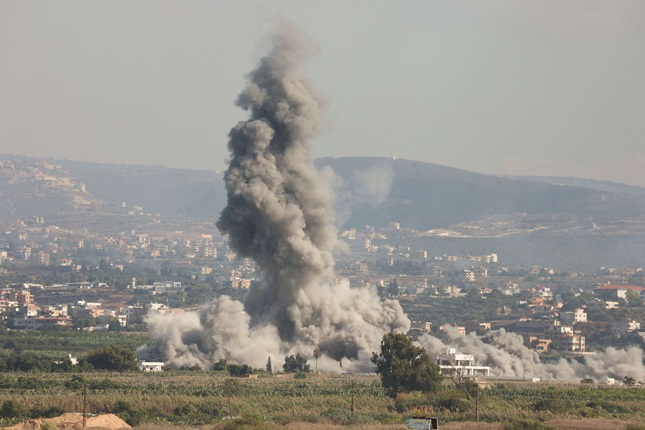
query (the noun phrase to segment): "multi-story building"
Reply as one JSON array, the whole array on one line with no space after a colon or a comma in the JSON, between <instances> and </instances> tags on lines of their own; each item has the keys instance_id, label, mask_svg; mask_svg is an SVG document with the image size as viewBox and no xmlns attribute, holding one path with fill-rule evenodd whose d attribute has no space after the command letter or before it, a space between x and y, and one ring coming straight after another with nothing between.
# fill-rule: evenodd
<instances>
[{"instance_id":1,"label":"multi-story building","mask_svg":"<svg viewBox=\"0 0 645 430\"><path fill-rule=\"evenodd\" d=\"M575 311L566 311L560 313L560 320L563 324L568 325L572 325L576 323L587 322L587 315L584 308L576 308Z\"/></svg>"},{"instance_id":2,"label":"multi-story building","mask_svg":"<svg viewBox=\"0 0 645 430\"><path fill-rule=\"evenodd\" d=\"M586 348L585 343L585 336L578 334L568 334L559 338L560 346L562 351L571 352L585 352Z\"/></svg>"},{"instance_id":3,"label":"multi-story building","mask_svg":"<svg viewBox=\"0 0 645 430\"><path fill-rule=\"evenodd\" d=\"M23 306L28 305L33 303L33 297L30 291L24 290L17 290L15 291L9 291L6 295L8 301L13 301L17 302L18 306Z\"/></svg>"},{"instance_id":4,"label":"multi-story building","mask_svg":"<svg viewBox=\"0 0 645 430\"><path fill-rule=\"evenodd\" d=\"M546 327L544 338L552 340L553 342L557 342L561 351L570 352L583 352L586 350L585 337L577 332L570 326L564 326L559 323L559 321L553 321Z\"/></svg>"},{"instance_id":5,"label":"multi-story building","mask_svg":"<svg viewBox=\"0 0 645 430\"><path fill-rule=\"evenodd\" d=\"M640 323L634 320L629 321L623 321L612 324L611 328L613 336L619 338L624 336L631 332L640 330Z\"/></svg>"},{"instance_id":6,"label":"multi-story building","mask_svg":"<svg viewBox=\"0 0 645 430\"><path fill-rule=\"evenodd\" d=\"M463 377L488 376L490 373L490 367L486 366L475 366L474 355L457 353L456 348L447 348L437 361L440 368L440 372L444 375L457 375Z\"/></svg>"}]
</instances>

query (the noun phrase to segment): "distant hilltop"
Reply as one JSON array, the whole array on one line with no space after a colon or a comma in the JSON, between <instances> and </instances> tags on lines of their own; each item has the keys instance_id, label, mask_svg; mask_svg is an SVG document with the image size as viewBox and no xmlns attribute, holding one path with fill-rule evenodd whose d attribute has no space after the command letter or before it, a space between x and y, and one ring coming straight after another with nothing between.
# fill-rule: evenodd
<instances>
[{"instance_id":1,"label":"distant hilltop","mask_svg":"<svg viewBox=\"0 0 645 430\"><path fill-rule=\"evenodd\" d=\"M400 228L399 234L415 240L435 255L481 255L493 252L503 255L506 263L528 267L539 264L576 270L588 270L604 265L641 267L645 259L645 189L615 183L574 178L526 177L504 177L477 173L424 162L378 157L318 158L315 163L324 178L334 184L336 224L341 231L353 228L361 230L367 226L386 227L395 221ZM122 228L128 228L127 214L139 213L191 220L214 221L226 203L222 172L122 164L117 165L6 155L0 157L0 226L22 220L37 226L52 222L81 224L100 215L106 224L93 224L92 228L119 222Z\"/></svg>"},{"instance_id":2,"label":"distant hilltop","mask_svg":"<svg viewBox=\"0 0 645 430\"><path fill-rule=\"evenodd\" d=\"M331 167L336 174L342 177L345 188L339 191L340 214L347 213L346 224L354 226L369 225L383 226L393 219L408 227L423 230L440 228L465 222L481 220L493 216L513 214L525 214L530 216L562 214L570 216L595 217L632 217L645 215L645 188L636 187L608 182L571 178L555 178L551 181L546 177L506 177L482 174L419 161L374 157L319 158L315 164L320 168ZM343 211L342 204L352 206Z\"/></svg>"},{"instance_id":3,"label":"distant hilltop","mask_svg":"<svg viewBox=\"0 0 645 430\"><path fill-rule=\"evenodd\" d=\"M336 178L336 213L339 227L386 226L393 220L405 227L423 231L444 228L461 223L477 221L496 216L513 214L538 215L560 215L600 219L638 217L645 215L645 188L604 181L555 177L506 177L482 174L419 161L377 157L318 158L314 164L320 169L332 169ZM3 194L4 203L0 218L34 212L39 199L43 199L43 210L69 210L71 206L64 201L52 204L53 193L46 191L71 187L85 191L81 197L93 204L98 204L139 206L151 213L192 218L216 218L225 204L226 197L221 173L214 171L168 168L160 166L105 164L9 155L0 155L0 190ZM49 188L42 186L57 175L58 186ZM24 198L24 193L29 193L31 202ZM7 167L10 160L14 167Z\"/></svg>"}]
</instances>

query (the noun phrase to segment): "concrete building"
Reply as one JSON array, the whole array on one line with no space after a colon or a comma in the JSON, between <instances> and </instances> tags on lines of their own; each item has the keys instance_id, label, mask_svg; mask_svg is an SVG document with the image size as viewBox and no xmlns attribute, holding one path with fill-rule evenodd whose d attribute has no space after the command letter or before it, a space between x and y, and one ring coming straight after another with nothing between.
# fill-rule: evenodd
<instances>
[{"instance_id":1,"label":"concrete building","mask_svg":"<svg viewBox=\"0 0 645 430\"><path fill-rule=\"evenodd\" d=\"M641 295L641 297L645 296L645 287L638 286L618 285L604 285L599 287L594 290L594 294L598 297L611 300L620 299L618 298L626 299L627 291L633 291Z\"/></svg>"},{"instance_id":2,"label":"concrete building","mask_svg":"<svg viewBox=\"0 0 645 430\"><path fill-rule=\"evenodd\" d=\"M573 311L560 312L560 320L563 324L568 325L572 325L576 323L583 322L587 322L587 315L584 308L578 308Z\"/></svg>"},{"instance_id":3,"label":"concrete building","mask_svg":"<svg viewBox=\"0 0 645 430\"><path fill-rule=\"evenodd\" d=\"M437 361L442 375L450 376L457 374L463 377L490 376L490 367L486 366L476 366L474 360L474 355L457 353L456 348L447 348L444 353L440 355Z\"/></svg>"},{"instance_id":4,"label":"concrete building","mask_svg":"<svg viewBox=\"0 0 645 430\"><path fill-rule=\"evenodd\" d=\"M629 321L623 321L612 324L611 328L613 336L619 338L624 336L631 332L640 330L640 324L634 320Z\"/></svg>"},{"instance_id":5,"label":"concrete building","mask_svg":"<svg viewBox=\"0 0 645 430\"><path fill-rule=\"evenodd\" d=\"M137 364L138 368L142 371L147 372L160 372L164 370L165 364L164 362L157 362L139 361Z\"/></svg>"}]
</instances>

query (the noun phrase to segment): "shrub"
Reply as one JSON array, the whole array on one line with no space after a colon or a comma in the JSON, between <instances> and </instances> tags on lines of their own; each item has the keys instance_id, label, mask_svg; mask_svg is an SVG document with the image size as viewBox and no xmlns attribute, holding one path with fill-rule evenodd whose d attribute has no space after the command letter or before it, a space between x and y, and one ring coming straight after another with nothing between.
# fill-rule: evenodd
<instances>
[{"instance_id":1,"label":"shrub","mask_svg":"<svg viewBox=\"0 0 645 430\"><path fill-rule=\"evenodd\" d=\"M228 364L227 366L229 375L234 376L243 376L255 373L254 369L250 366L245 364L241 365L232 364Z\"/></svg>"},{"instance_id":2,"label":"shrub","mask_svg":"<svg viewBox=\"0 0 645 430\"><path fill-rule=\"evenodd\" d=\"M115 389L119 388L119 383L113 381L107 378L102 378L104 379L90 381L87 388L94 390L108 390Z\"/></svg>"},{"instance_id":3,"label":"shrub","mask_svg":"<svg viewBox=\"0 0 645 430\"><path fill-rule=\"evenodd\" d=\"M21 376L16 379L16 388L23 389L27 389L34 390L48 387L42 378L30 377L25 377Z\"/></svg>"},{"instance_id":4,"label":"shrub","mask_svg":"<svg viewBox=\"0 0 645 430\"><path fill-rule=\"evenodd\" d=\"M48 408L46 407L36 407L30 410L29 413L30 418L53 418L61 415L66 412L59 407L53 406Z\"/></svg>"},{"instance_id":5,"label":"shrub","mask_svg":"<svg viewBox=\"0 0 645 430\"><path fill-rule=\"evenodd\" d=\"M128 402L122 400L118 400L112 408L111 412L117 415L131 426L135 426L141 423L143 417L141 412L132 408Z\"/></svg>"},{"instance_id":6,"label":"shrub","mask_svg":"<svg viewBox=\"0 0 645 430\"><path fill-rule=\"evenodd\" d=\"M78 390L82 388L86 381L86 379L81 375L73 375L69 380L64 383L65 388L72 390Z\"/></svg>"},{"instance_id":7,"label":"shrub","mask_svg":"<svg viewBox=\"0 0 645 430\"><path fill-rule=\"evenodd\" d=\"M336 424L348 424L351 418L350 412L348 410L339 408L330 408L323 412L321 416L326 418Z\"/></svg>"},{"instance_id":8,"label":"shrub","mask_svg":"<svg viewBox=\"0 0 645 430\"><path fill-rule=\"evenodd\" d=\"M187 405L182 405L176 406L173 410L173 415L178 416L186 416L194 414L195 410L195 409L192 405L186 404Z\"/></svg>"},{"instance_id":9,"label":"shrub","mask_svg":"<svg viewBox=\"0 0 645 430\"><path fill-rule=\"evenodd\" d=\"M109 345L104 348L96 350L90 351L85 358L88 363L98 370L122 371L137 370L137 360L133 351L120 345Z\"/></svg>"},{"instance_id":10,"label":"shrub","mask_svg":"<svg viewBox=\"0 0 645 430\"><path fill-rule=\"evenodd\" d=\"M453 391L449 391L440 394L431 399L430 404L432 406L436 409L441 409L452 412L459 412L467 410L470 406L471 402L470 402L460 393Z\"/></svg>"},{"instance_id":11,"label":"shrub","mask_svg":"<svg viewBox=\"0 0 645 430\"><path fill-rule=\"evenodd\" d=\"M308 373L302 371L298 371L294 374L294 378L299 379L305 379L308 377Z\"/></svg>"},{"instance_id":12,"label":"shrub","mask_svg":"<svg viewBox=\"0 0 645 430\"><path fill-rule=\"evenodd\" d=\"M14 400L5 400L0 408L0 417L5 418L27 417L27 411L25 407L20 403Z\"/></svg>"}]
</instances>

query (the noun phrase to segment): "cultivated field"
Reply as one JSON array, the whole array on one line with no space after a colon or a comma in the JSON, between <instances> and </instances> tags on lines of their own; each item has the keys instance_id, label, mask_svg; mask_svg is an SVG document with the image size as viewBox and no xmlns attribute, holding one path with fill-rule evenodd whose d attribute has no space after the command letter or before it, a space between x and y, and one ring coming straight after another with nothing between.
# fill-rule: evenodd
<instances>
[{"instance_id":1,"label":"cultivated field","mask_svg":"<svg viewBox=\"0 0 645 430\"><path fill-rule=\"evenodd\" d=\"M309 375L303 378L292 375L261 375L257 378L233 378L213 372L189 371L174 371L154 374L129 373L45 374L0 374L1 425L14 424L39 411L82 412L85 386L87 412L93 414L114 413L132 425L147 429L177 426L232 428L332 428L336 426L349 426L357 428L402 428L406 418L416 415L431 414L440 418L441 428L502 428L489 423L506 423L520 420L537 421L570 420L584 428L607 428L603 427L584 427L582 423L603 423L614 429L622 428L628 423L645 422L645 390L640 388L610 387L591 384L569 385L529 384L494 384L478 391L479 423L472 423L477 419L475 395L448 387L431 395L413 394L400 394L396 400L383 395L378 377L371 375ZM7 405L23 412L11 418ZM559 428L577 428L565 425L560 421Z\"/></svg>"}]
</instances>

